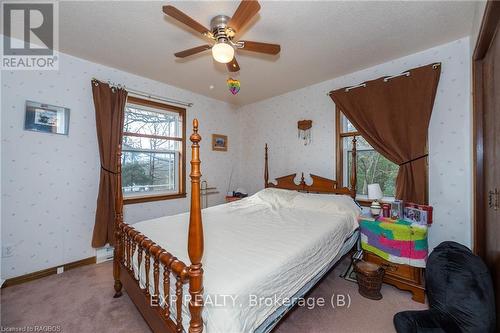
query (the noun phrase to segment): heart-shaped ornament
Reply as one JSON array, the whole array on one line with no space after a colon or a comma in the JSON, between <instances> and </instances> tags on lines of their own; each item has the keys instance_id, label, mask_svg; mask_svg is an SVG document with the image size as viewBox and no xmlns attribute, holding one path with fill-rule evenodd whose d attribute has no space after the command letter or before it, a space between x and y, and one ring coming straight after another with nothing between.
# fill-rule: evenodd
<instances>
[{"instance_id":1,"label":"heart-shaped ornament","mask_svg":"<svg viewBox=\"0 0 500 333\"><path fill-rule=\"evenodd\" d=\"M227 80L227 84L230 92L234 95L236 95L240 90L240 84L239 80L235 80L235 79L230 78Z\"/></svg>"}]
</instances>

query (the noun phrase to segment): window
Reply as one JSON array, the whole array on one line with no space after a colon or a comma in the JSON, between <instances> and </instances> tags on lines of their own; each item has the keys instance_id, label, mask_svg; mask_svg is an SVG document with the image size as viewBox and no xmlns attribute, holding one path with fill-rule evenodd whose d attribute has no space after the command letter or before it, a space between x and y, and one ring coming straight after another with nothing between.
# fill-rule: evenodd
<instances>
[{"instance_id":1,"label":"window","mask_svg":"<svg viewBox=\"0 0 500 333\"><path fill-rule=\"evenodd\" d=\"M351 174L352 156L352 140L355 136L357 140L356 146L357 150L357 177L356 192L358 200L363 201L363 199L367 200L367 184L379 183L384 195L384 201L391 201L395 195L395 184L399 166L388 160L374 149L361 135L342 113L337 109L336 113L337 145L337 180L344 186L349 186L349 182Z\"/></svg>"},{"instance_id":2,"label":"window","mask_svg":"<svg viewBox=\"0 0 500 333\"><path fill-rule=\"evenodd\" d=\"M125 204L186 197L185 190L185 109L134 97L128 97L125 112L122 149L122 188Z\"/></svg>"}]
</instances>

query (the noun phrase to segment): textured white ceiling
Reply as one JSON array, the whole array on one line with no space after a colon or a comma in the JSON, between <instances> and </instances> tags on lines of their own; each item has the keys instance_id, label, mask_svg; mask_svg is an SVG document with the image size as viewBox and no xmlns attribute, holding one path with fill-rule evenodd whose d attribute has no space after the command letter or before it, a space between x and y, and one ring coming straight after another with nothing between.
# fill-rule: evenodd
<instances>
[{"instance_id":1,"label":"textured white ceiling","mask_svg":"<svg viewBox=\"0 0 500 333\"><path fill-rule=\"evenodd\" d=\"M136 2L121 1L77 2L60 2L60 51L79 57L183 88L237 105L247 104L342 75L469 35L475 7L473 2L430 1L410 2L357 2L260 1L262 9L242 34L244 39L281 44L281 54L277 56L260 55L255 53L238 51L238 61L241 67L240 74L229 74L224 65L214 61L209 51L181 60L175 58L172 53L206 43L199 35L163 14L161 6L170 3L208 27L211 17L220 14L232 15L239 2L152 2L148 1ZM241 92L235 96L231 95L226 86L226 79L230 76L239 79L241 83Z\"/></svg>"}]
</instances>

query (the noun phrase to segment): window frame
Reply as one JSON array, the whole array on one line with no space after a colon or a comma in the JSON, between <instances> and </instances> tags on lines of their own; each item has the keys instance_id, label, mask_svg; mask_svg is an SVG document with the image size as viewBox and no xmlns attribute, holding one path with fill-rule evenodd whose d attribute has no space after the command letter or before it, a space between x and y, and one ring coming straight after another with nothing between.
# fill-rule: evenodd
<instances>
[{"instance_id":1,"label":"window frame","mask_svg":"<svg viewBox=\"0 0 500 333\"><path fill-rule=\"evenodd\" d=\"M181 150L179 153L179 163L178 167L179 173L178 178L178 189L177 193L162 194L140 195L127 197L123 194L123 204L132 204L183 198L187 197L186 190L186 110L187 109L159 102L133 96L128 96L126 104L130 104L141 105L146 107L178 113L182 123L181 138L175 137L162 137L162 139L172 140L181 142ZM124 136L143 137L156 137L158 136L144 134L132 133L122 131L122 141Z\"/></svg>"},{"instance_id":2,"label":"window frame","mask_svg":"<svg viewBox=\"0 0 500 333\"><path fill-rule=\"evenodd\" d=\"M340 186L344 186L344 158L343 154L344 148L344 144L343 139L347 137L363 137L359 131L345 132L343 130L342 117L343 115L340 109L337 106L335 109L335 115L336 143L336 177L337 181ZM372 199L371 201L365 197L359 197L356 192L356 200L361 206L365 206L367 207L371 206ZM389 203L396 198L390 197L383 197L385 198L379 202L385 203Z\"/></svg>"}]
</instances>

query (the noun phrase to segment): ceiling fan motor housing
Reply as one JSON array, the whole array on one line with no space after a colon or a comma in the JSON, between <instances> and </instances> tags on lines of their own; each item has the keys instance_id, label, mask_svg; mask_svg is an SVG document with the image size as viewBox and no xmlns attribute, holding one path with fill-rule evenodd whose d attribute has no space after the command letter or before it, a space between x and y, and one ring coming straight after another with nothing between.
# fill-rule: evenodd
<instances>
[{"instance_id":1,"label":"ceiling fan motor housing","mask_svg":"<svg viewBox=\"0 0 500 333\"><path fill-rule=\"evenodd\" d=\"M212 18L210 25L214 38L219 42L229 42L234 35L234 30L227 26L230 19L230 17L223 15L219 15Z\"/></svg>"}]
</instances>

